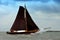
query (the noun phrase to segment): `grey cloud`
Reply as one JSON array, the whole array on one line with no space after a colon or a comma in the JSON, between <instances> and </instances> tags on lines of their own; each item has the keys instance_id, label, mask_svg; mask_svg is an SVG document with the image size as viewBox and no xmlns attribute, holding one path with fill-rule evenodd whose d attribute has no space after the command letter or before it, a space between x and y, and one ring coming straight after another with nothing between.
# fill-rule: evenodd
<instances>
[{"instance_id":1,"label":"grey cloud","mask_svg":"<svg viewBox=\"0 0 60 40\"><path fill-rule=\"evenodd\" d=\"M41 1L39 0L13 0L16 1Z\"/></svg>"},{"instance_id":2,"label":"grey cloud","mask_svg":"<svg viewBox=\"0 0 60 40\"><path fill-rule=\"evenodd\" d=\"M44 2L49 2L51 0L40 0L41 2L46 3Z\"/></svg>"},{"instance_id":3,"label":"grey cloud","mask_svg":"<svg viewBox=\"0 0 60 40\"><path fill-rule=\"evenodd\" d=\"M49 0L13 0L16 1L35 1L46 2L51 1Z\"/></svg>"},{"instance_id":4,"label":"grey cloud","mask_svg":"<svg viewBox=\"0 0 60 40\"><path fill-rule=\"evenodd\" d=\"M52 0L56 3L60 3L60 0Z\"/></svg>"},{"instance_id":5,"label":"grey cloud","mask_svg":"<svg viewBox=\"0 0 60 40\"><path fill-rule=\"evenodd\" d=\"M49 4L43 5L44 4L41 5L37 4L39 5L34 5L30 8L36 11L40 11L50 13L60 13L60 5L55 4L57 5L54 4L52 5L53 4Z\"/></svg>"}]
</instances>

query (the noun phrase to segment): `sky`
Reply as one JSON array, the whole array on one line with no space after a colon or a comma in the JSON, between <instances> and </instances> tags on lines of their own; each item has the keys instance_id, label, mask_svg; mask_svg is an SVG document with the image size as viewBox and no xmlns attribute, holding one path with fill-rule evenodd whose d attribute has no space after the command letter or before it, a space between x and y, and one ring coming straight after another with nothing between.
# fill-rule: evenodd
<instances>
[{"instance_id":1,"label":"sky","mask_svg":"<svg viewBox=\"0 0 60 40\"><path fill-rule=\"evenodd\" d=\"M0 31L9 31L12 26L18 12L19 6L23 6L24 8L25 3L27 8L27 9L32 18L37 25L40 29L45 28L50 28L48 27L52 28L49 30L60 30L60 0L0 0Z\"/></svg>"}]
</instances>

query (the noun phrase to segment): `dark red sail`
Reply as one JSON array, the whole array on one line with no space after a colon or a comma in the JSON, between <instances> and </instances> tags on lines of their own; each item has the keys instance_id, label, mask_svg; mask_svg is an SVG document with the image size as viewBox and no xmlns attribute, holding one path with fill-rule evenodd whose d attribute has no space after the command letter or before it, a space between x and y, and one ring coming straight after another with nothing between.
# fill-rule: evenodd
<instances>
[{"instance_id":1,"label":"dark red sail","mask_svg":"<svg viewBox=\"0 0 60 40\"><path fill-rule=\"evenodd\" d=\"M26 11L27 22L27 25L28 31L37 30L39 30L38 26L36 25L29 14L27 10Z\"/></svg>"},{"instance_id":2,"label":"dark red sail","mask_svg":"<svg viewBox=\"0 0 60 40\"><path fill-rule=\"evenodd\" d=\"M11 31L17 30L15 31L21 30L25 30L30 31L35 30L39 30L39 29L32 19L27 10L27 9L21 6L20 5L18 13L14 22L11 28ZM24 10L26 10L26 19L25 21L24 14ZM26 25L26 23L27 23L27 24ZM26 28L27 28L27 29L26 30Z\"/></svg>"},{"instance_id":3,"label":"dark red sail","mask_svg":"<svg viewBox=\"0 0 60 40\"><path fill-rule=\"evenodd\" d=\"M24 27L25 22L24 19L24 8L21 6L20 6L17 16L12 26L11 30L26 30L26 27Z\"/></svg>"}]
</instances>

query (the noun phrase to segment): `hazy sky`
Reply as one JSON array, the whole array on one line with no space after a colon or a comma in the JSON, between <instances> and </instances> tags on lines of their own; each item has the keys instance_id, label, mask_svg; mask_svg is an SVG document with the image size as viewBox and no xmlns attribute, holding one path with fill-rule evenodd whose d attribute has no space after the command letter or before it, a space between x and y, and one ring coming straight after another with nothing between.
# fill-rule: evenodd
<instances>
[{"instance_id":1,"label":"hazy sky","mask_svg":"<svg viewBox=\"0 0 60 40\"><path fill-rule=\"evenodd\" d=\"M34 21L37 25L39 28L44 28L51 27L52 30L60 30L60 0L40 0L36 1L38 0L32 0L34 1L30 0L26 1L28 0L23 1L25 0L21 1L23 0L0 0L0 31L6 31L10 30L11 26L12 26L18 11L19 7L20 6L24 6L25 3L27 8L27 9L29 12L29 13Z\"/></svg>"}]
</instances>

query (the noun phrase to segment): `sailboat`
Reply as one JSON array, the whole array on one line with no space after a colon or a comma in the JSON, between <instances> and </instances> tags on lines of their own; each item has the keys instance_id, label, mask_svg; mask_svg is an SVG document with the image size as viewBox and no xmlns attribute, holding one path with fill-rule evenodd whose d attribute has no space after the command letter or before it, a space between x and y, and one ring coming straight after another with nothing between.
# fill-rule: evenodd
<instances>
[{"instance_id":1,"label":"sailboat","mask_svg":"<svg viewBox=\"0 0 60 40\"><path fill-rule=\"evenodd\" d=\"M21 6L20 5L19 10L17 14L16 18L10 30L11 31L6 33L9 34L26 34L35 33L39 31L39 29L32 19L28 12L26 8L26 5L25 7Z\"/></svg>"}]
</instances>

